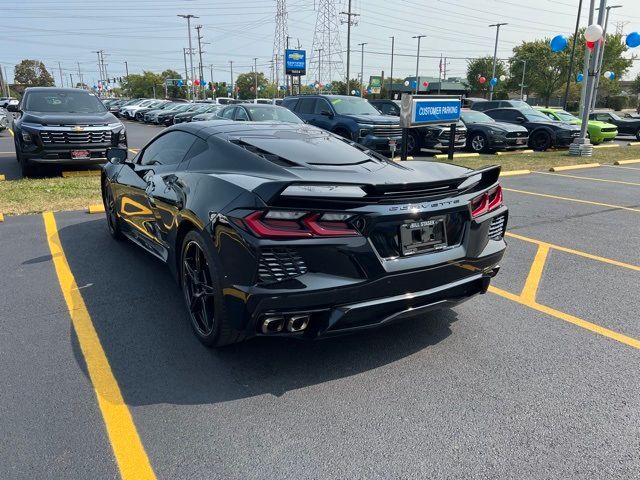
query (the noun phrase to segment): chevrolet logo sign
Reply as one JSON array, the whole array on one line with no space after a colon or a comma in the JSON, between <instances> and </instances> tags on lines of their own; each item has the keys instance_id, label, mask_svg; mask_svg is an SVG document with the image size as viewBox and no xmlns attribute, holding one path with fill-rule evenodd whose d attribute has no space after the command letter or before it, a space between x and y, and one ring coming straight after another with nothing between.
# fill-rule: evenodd
<instances>
[{"instance_id":1,"label":"chevrolet logo sign","mask_svg":"<svg viewBox=\"0 0 640 480\"><path fill-rule=\"evenodd\" d=\"M75 132L80 132L84 131L84 127L80 126L75 126L71 129Z\"/></svg>"},{"instance_id":2,"label":"chevrolet logo sign","mask_svg":"<svg viewBox=\"0 0 640 480\"><path fill-rule=\"evenodd\" d=\"M291 53L293 54L289 54L289 59L295 60L299 60L305 57L303 55L299 53Z\"/></svg>"}]
</instances>

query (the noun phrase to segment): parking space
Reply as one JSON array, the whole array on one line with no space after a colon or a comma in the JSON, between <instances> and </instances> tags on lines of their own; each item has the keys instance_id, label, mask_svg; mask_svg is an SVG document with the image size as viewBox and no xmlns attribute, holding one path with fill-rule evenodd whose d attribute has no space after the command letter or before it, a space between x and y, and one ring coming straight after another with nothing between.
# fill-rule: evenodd
<instances>
[{"instance_id":1,"label":"parking space","mask_svg":"<svg viewBox=\"0 0 640 480\"><path fill-rule=\"evenodd\" d=\"M510 211L509 248L490 292L451 310L439 311L376 331L314 342L262 338L216 351L206 350L191 333L179 291L164 265L127 243L110 239L103 217L72 212L8 218L0 231L3 246L1 257L4 335L0 349L7 379L19 378L19 364L29 363L37 373L0 395L0 412L20 412L10 425L12 442L1 442L0 478L56 478L59 471L69 478L111 478L128 468L129 478L302 478L313 472L313 478L634 478L640 466L638 451L640 340L637 286L640 273L638 171L605 167L570 172L571 176L533 174L502 179ZM46 455L19 457L20 448L35 448L28 434L36 409L48 412ZM16 471L17 465L29 465L29 476Z\"/></svg>"}]
</instances>

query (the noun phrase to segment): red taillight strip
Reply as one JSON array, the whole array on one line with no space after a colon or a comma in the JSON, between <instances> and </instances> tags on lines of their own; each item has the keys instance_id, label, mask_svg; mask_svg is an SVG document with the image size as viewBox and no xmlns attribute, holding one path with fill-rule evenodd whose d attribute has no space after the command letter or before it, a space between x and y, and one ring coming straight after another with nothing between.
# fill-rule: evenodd
<instances>
[{"instance_id":1,"label":"red taillight strip","mask_svg":"<svg viewBox=\"0 0 640 480\"><path fill-rule=\"evenodd\" d=\"M281 229L276 229L269 226L262 222L261 219L263 212L261 211L257 211L244 218L246 225L255 233L259 236L264 237L289 238L308 238L313 236L310 231L301 231Z\"/></svg>"},{"instance_id":2,"label":"red taillight strip","mask_svg":"<svg viewBox=\"0 0 640 480\"><path fill-rule=\"evenodd\" d=\"M490 212L502 205L503 199L502 187L499 184L496 188L471 200L472 209L472 219ZM474 204L479 204L474 208L473 208Z\"/></svg>"},{"instance_id":3,"label":"red taillight strip","mask_svg":"<svg viewBox=\"0 0 640 480\"><path fill-rule=\"evenodd\" d=\"M318 219L322 216L319 214L313 214L303 219L304 225L312 231L314 235L321 236L349 236L360 235L356 230L347 229L343 228L327 228L318 223Z\"/></svg>"},{"instance_id":4,"label":"red taillight strip","mask_svg":"<svg viewBox=\"0 0 640 480\"><path fill-rule=\"evenodd\" d=\"M479 197L472 200L472 205L479 199L480 203L472 212L472 217L474 218L483 215L489 211L489 205L488 196L486 192Z\"/></svg>"},{"instance_id":5,"label":"red taillight strip","mask_svg":"<svg viewBox=\"0 0 640 480\"><path fill-rule=\"evenodd\" d=\"M488 194L489 201L488 210L491 211L497 208L502 205L503 199L502 187L499 184L494 191Z\"/></svg>"}]
</instances>

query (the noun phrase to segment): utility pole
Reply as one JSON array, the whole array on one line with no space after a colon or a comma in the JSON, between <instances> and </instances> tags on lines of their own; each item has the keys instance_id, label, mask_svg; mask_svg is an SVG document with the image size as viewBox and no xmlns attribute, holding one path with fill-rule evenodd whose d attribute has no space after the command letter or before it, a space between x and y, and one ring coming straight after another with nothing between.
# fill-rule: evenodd
<instances>
[{"instance_id":1,"label":"utility pole","mask_svg":"<svg viewBox=\"0 0 640 480\"><path fill-rule=\"evenodd\" d=\"M360 91L360 97L363 98L364 88L364 78L363 74L364 64L364 46L368 43L361 43L357 45L362 47L361 48L361 71L360 76L361 80Z\"/></svg>"},{"instance_id":2,"label":"utility pole","mask_svg":"<svg viewBox=\"0 0 640 480\"><path fill-rule=\"evenodd\" d=\"M185 80L184 84L187 88L187 98L189 98L189 92L190 92L188 84L188 72L186 56L187 48L183 48L183 54L185 73Z\"/></svg>"},{"instance_id":3,"label":"utility pole","mask_svg":"<svg viewBox=\"0 0 640 480\"><path fill-rule=\"evenodd\" d=\"M231 84L232 94L232 98L236 99L235 92L234 80L233 71L233 61L230 61L230 66Z\"/></svg>"},{"instance_id":4,"label":"utility pole","mask_svg":"<svg viewBox=\"0 0 640 480\"><path fill-rule=\"evenodd\" d=\"M81 72L80 64L81 63L77 62L78 71L78 75L80 83L82 89L84 89L84 85L83 76Z\"/></svg>"},{"instance_id":5,"label":"utility pole","mask_svg":"<svg viewBox=\"0 0 640 480\"><path fill-rule=\"evenodd\" d=\"M191 32L191 28L190 24L191 18L199 18L199 17L191 14L183 15L185 14L180 14L176 16L187 19L188 34L189 48L190 70L192 83L191 86L191 99L194 100L194 92L193 81L194 77L193 58L193 53Z\"/></svg>"},{"instance_id":6,"label":"utility pole","mask_svg":"<svg viewBox=\"0 0 640 480\"><path fill-rule=\"evenodd\" d=\"M5 80L4 76L3 75L2 67L0 65L0 92L3 92L7 97L9 96L8 91L8 80Z\"/></svg>"},{"instance_id":7,"label":"utility pole","mask_svg":"<svg viewBox=\"0 0 640 480\"><path fill-rule=\"evenodd\" d=\"M322 70L321 69L321 53L323 50L323 48L321 48L314 50L317 52L318 58L318 83L321 83L322 76L321 75Z\"/></svg>"},{"instance_id":8,"label":"utility pole","mask_svg":"<svg viewBox=\"0 0 640 480\"><path fill-rule=\"evenodd\" d=\"M420 48L421 38L426 37L426 35L419 35L411 37L418 40L417 46L416 65L416 71L415 82L416 84L415 88L415 92L416 96L418 94L419 86L419 66L420 52Z\"/></svg>"},{"instance_id":9,"label":"utility pole","mask_svg":"<svg viewBox=\"0 0 640 480\"><path fill-rule=\"evenodd\" d=\"M391 44L391 65L389 81L389 90L388 88L389 99L391 99L393 94L392 91L393 78L394 56L394 51L395 37L391 36L392 43Z\"/></svg>"},{"instance_id":10,"label":"utility pole","mask_svg":"<svg viewBox=\"0 0 640 480\"><path fill-rule=\"evenodd\" d=\"M70 84L71 88L75 88L74 85L73 78L73 74L71 73L69 73L70 80Z\"/></svg>"},{"instance_id":11,"label":"utility pole","mask_svg":"<svg viewBox=\"0 0 640 480\"><path fill-rule=\"evenodd\" d=\"M565 93L563 100L563 109L566 110L567 109L567 105L571 81L573 74L575 56L575 52L577 43L577 39L582 8L583 0L579 0L578 10L574 32L573 42L570 57L569 70L568 72Z\"/></svg>"},{"instance_id":12,"label":"utility pole","mask_svg":"<svg viewBox=\"0 0 640 480\"><path fill-rule=\"evenodd\" d=\"M350 52L351 30L351 26L355 24L351 17L358 17L360 14L355 14L351 12L352 0L348 0L348 12L342 12L340 13L347 16L346 24L347 22L347 51L346 74L346 94L350 96Z\"/></svg>"},{"instance_id":13,"label":"utility pole","mask_svg":"<svg viewBox=\"0 0 640 480\"><path fill-rule=\"evenodd\" d=\"M199 77L201 92L203 91L202 84L204 75L203 74L202 46L201 41L203 37L202 38L200 30L204 27L202 25L198 25L195 27L198 32L198 38L197 36L198 41L199 59Z\"/></svg>"},{"instance_id":14,"label":"utility pole","mask_svg":"<svg viewBox=\"0 0 640 480\"><path fill-rule=\"evenodd\" d=\"M254 89L255 97L256 101L258 97L258 81L257 62L257 57L254 57Z\"/></svg>"},{"instance_id":15,"label":"utility pole","mask_svg":"<svg viewBox=\"0 0 640 480\"><path fill-rule=\"evenodd\" d=\"M6 90L6 96L10 96L9 83L7 71L5 65L4 70L4 78ZM14 84L15 82L15 77L14 79Z\"/></svg>"},{"instance_id":16,"label":"utility pole","mask_svg":"<svg viewBox=\"0 0 640 480\"><path fill-rule=\"evenodd\" d=\"M61 64L62 63L58 62L60 76L61 84L61 88L64 88L64 78L62 72Z\"/></svg>"},{"instance_id":17,"label":"utility pole","mask_svg":"<svg viewBox=\"0 0 640 480\"><path fill-rule=\"evenodd\" d=\"M608 26L609 17L611 9L621 8L623 5L614 5L612 6L607 6L606 9L605 22L603 26L603 31L602 44L599 51L599 56L596 61L597 68L595 72L596 74L595 80L594 93L592 99L591 109L595 109L598 93L600 80L601 78L603 62L604 51L606 44L607 39L606 38Z\"/></svg>"},{"instance_id":18,"label":"utility pole","mask_svg":"<svg viewBox=\"0 0 640 480\"><path fill-rule=\"evenodd\" d=\"M287 35L286 38L285 58L283 60L283 67L284 71L283 71L286 87L287 94L289 95L293 94L293 78L286 73L286 65L287 61L286 56L286 52L289 48L289 41L291 37Z\"/></svg>"},{"instance_id":19,"label":"utility pole","mask_svg":"<svg viewBox=\"0 0 640 480\"><path fill-rule=\"evenodd\" d=\"M101 81L102 81L103 77L102 66L102 62L101 57L100 55L101 51L94 51L95 54L96 52L98 59L98 64L97 62L98 68L98 80Z\"/></svg>"},{"instance_id":20,"label":"utility pole","mask_svg":"<svg viewBox=\"0 0 640 480\"><path fill-rule=\"evenodd\" d=\"M505 23L498 23L496 24L489 25L489 27L496 27L496 37L495 41L493 61L491 81L490 82L489 101L493 100L493 90L494 92L493 78L495 78L496 72L497 51L499 35L500 27L509 24Z\"/></svg>"}]
</instances>

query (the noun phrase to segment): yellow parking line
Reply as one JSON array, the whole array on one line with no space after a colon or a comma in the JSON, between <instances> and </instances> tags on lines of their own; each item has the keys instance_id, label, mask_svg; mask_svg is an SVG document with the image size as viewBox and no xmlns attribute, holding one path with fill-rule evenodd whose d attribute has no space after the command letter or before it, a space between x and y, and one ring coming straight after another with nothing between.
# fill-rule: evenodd
<instances>
[{"instance_id":1,"label":"yellow parking line","mask_svg":"<svg viewBox=\"0 0 640 480\"><path fill-rule=\"evenodd\" d=\"M509 171L501 172L499 176L502 177L525 175L529 174L532 172L529 170L512 170L514 171Z\"/></svg>"},{"instance_id":2,"label":"yellow parking line","mask_svg":"<svg viewBox=\"0 0 640 480\"><path fill-rule=\"evenodd\" d=\"M628 182L615 180L595 178L593 177L585 177L573 175L547 172L533 172L539 174L555 176L586 180L603 182L610 183L624 184L625 185L640 186L640 183Z\"/></svg>"},{"instance_id":3,"label":"yellow parking line","mask_svg":"<svg viewBox=\"0 0 640 480\"><path fill-rule=\"evenodd\" d=\"M122 396L120 389L94 327L92 320L68 263L58 233L55 218L52 212L45 212L43 216L47 238L59 283L86 365L97 399L116 460L123 480L156 479L155 475L141 441L129 410Z\"/></svg>"},{"instance_id":4,"label":"yellow parking line","mask_svg":"<svg viewBox=\"0 0 640 480\"><path fill-rule=\"evenodd\" d=\"M453 157L454 159L459 158L467 158L478 157L481 155L478 153L460 153L456 154L454 153ZM434 158L439 160L448 158L448 154L435 154Z\"/></svg>"},{"instance_id":5,"label":"yellow parking line","mask_svg":"<svg viewBox=\"0 0 640 480\"><path fill-rule=\"evenodd\" d=\"M546 246L553 249L597 261L636 271L640 271L640 266L635 265L591 254L581 251L546 242L521 235L510 232L506 232L506 236L541 246Z\"/></svg>"},{"instance_id":6,"label":"yellow parking line","mask_svg":"<svg viewBox=\"0 0 640 480\"><path fill-rule=\"evenodd\" d=\"M573 202L605 207L609 208L618 209L640 213L640 209L636 208L622 206L596 202L573 198L540 193L508 188L503 188L504 191L536 196L560 200Z\"/></svg>"},{"instance_id":7,"label":"yellow parking line","mask_svg":"<svg viewBox=\"0 0 640 480\"><path fill-rule=\"evenodd\" d=\"M138 153L139 149L129 148L128 149L130 152L135 154Z\"/></svg>"},{"instance_id":8,"label":"yellow parking line","mask_svg":"<svg viewBox=\"0 0 640 480\"><path fill-rule=\"evenodd\" d=\"M640 159L637 159L633 160L619 160L614 162L614 165L620 165L635 164L640 163Z\"/></svg>"},{"instance_id":9,"label":"yellow parking line","mask_svg":"<svg viewBox=\"0 0 640 480\"><path fill-rule=\"evenodd\" d=\"M496 287L490 286L488 291L490 292L525 306L554 317L608 338L612 339L637 349L640 349L640 340L636 339L606 328L587 321L578 317L574 316L535 302L526 300L519 296Z\"/></svg>"},{"instance_id":10,"label":"yellow parking line","mask_svg":"<svg viewBox=\"0 0 640 480\"><path fill-rule=\"evenodd\" d=\"M10 128L8 128L8 130L10 133L13 138L15 135L12 129Z\"/></svg>"},{"instance_id":11,"label":"yellow parking line","mask_svg":"<svg viewBox=\"0 0 640 480\"><path fill-rule=\"evenodd\" d=\"M549 252L549 245L540 244L526 280L522 291L520 295L523 301L534 302L536 301L537 292L546 260Z\"/></svg>"},{"instance_id":12,"label":"yellow parking line","mask_svg":"<svg viewBox=\"0 0 640 480\"><path fill-rule=\"evenodd\" d=\"M590 163L588 164L581 164L562 166L558 166L550 168L549 171L554 172L579 169L592 168L600 167L600 163Z\"/></svg>"}]
</instances>

